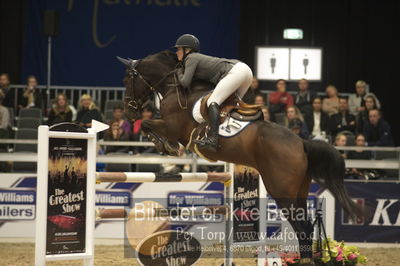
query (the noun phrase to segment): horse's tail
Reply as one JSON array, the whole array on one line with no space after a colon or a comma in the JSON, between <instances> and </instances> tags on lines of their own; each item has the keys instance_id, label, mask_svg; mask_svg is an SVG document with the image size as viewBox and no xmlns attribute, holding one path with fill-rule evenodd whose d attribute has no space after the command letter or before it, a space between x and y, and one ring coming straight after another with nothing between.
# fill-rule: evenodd
<instances>
[{"instance_id":1,"label":"horse's tail","mask_svg":"<svg viewBox=\"0 0 400 266\"><path fill-rule=\"evenodd\" d=\"M322 141L304 140L304 149L308 159L308 167L307 172L309 176L319 184L330 191L339 202L347 214L354 219L357 217L360 218L364 216L364 212L350 197L344 185L345 163L340 153L331 145Z\"/></svg>"}]
</instances>

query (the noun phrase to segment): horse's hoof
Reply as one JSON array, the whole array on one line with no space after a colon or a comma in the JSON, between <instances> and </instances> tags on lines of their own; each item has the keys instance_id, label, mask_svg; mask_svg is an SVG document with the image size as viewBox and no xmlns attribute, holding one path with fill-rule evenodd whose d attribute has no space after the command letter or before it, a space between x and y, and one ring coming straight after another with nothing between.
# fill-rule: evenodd
<instances>
[{"instance_id":1,"label":"horse's hoof","mask_svg":"<svg viewBox=\"0 0 400 266\"><path fill-rule=\"evenodd\" d=\"M311 258L302 258L301 260L300 258L299 265L304 266L315 266L314 260Z\"/></svg>"}]
</instances>

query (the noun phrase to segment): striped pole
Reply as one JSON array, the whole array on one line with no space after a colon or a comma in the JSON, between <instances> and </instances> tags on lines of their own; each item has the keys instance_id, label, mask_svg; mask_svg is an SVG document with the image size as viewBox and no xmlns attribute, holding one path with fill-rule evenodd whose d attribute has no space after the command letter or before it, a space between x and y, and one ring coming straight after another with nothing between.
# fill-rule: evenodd
<instances>
[{"instance_id":1,"label":"striped pole","mask_svg":"<svg viewBox=\"0 0 400 266\"><path fill-rule=\"evenodd\" d=\"M106 219L115 218L126 218L127 216L125 209L121 208L117 209L104 209L96 210L96 220Z\"/></svg>"},{"instance_id":2,"label":"striped pole","mask_svg":"<svg viewBox=\"0 0 400 266\"><path fill-rule=\"evenodd\" d=\"M191 216L205 215L205 216L218 214L219 215L225 215L229 213L229 207L224 205L220 205L216 206L202 206L198 207L196 206L192 207L168 208L150 208L144 211L142 210L136 210L134 207L128 214L126 209L118 208L120 209L104 209L96 210L96 220L115 218L121 218L123 219L129 217L129 218L160 217Z\"/></svg>"},{"instance_id":3,"label":"striped pole","mask_svg":"<svg viewBox=\"0 0 400 266\"><path fill-rule=\"evenodd\" d=\"M221 182L223 183L229 181L231 178L231 174L227 173L194 173L164 174L151 173L139 172L96 172L96 183L107 182L135 182L139 183L150 182Z\"/></svg>"}]
</instances>

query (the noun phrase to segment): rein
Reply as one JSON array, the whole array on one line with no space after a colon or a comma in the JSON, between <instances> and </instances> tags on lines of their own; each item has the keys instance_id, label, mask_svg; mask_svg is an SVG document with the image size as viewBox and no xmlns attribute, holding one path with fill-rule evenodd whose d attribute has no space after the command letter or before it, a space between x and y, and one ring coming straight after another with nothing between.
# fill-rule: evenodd
<instances>
[{"instance_id":1,"label":"rein","mask_svg":"<svg viewBox=\"0 0 400 266\"><path fill-rule=\"evenodd\" d=\"M150 99L143 103L145 96L143 96L139 99L135 99L133 87L134 76L138 76L151 92L156 92L156 95L158 96L159 91L155 88L163 82L166 78L175 73L175 69L169 72L157 82L153 85L150 84L136 68L141 61L140 59L137 63L131 64L128 70L128 75L131 81L132 97L124 97L124 101L128 101L128 106L138 112L139 107L143 108L150 100ZM179 84L177 81L176 75L174 75L175 84L169 84L166 86L172 87L176 87L178 100L180 106L182 110L188 109L187 108L188 101L186 96L185 98L186 101L185 106L182 105L179 92Z\"/></svg>"},{"instance_id":2,"label":"rein","mask_svg":"<svg viewBox=\"0 0 400 266\"><path fill-rule=\"evenodd\" d=\"M187 95L184 95L185 101L185 105L183 106L181 102L179 90L179 86L175 86L176 88L177 98L179 105L182 110L186 110L188 107L188 100L186 96ZM176 75L174 75L175 84L179 84L177 82Z\"/></svg>"}]
</instances>

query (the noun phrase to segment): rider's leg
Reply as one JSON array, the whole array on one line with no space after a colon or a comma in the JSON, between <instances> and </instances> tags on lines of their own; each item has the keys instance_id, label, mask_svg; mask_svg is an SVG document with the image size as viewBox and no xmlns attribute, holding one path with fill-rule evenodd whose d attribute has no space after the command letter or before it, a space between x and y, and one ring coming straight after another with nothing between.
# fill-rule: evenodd
<instances>
[{"instance_id":1,"label":"rider's leg","mask_svg":"<svg viewBox=\"0 0 400 266\"><path fill-rule=\"evenodd\" d=\"M244 74L246 75L242 82L240 86L238 87L237 92L240 98L243 98L247 91L249 89L252 82L253 76L253 74L250 68L246 64L242 63L240 66L240 71Z\"/></svg>"},{"instance_id":2,"label":"rider's leg","mask_svg":"<svg viewBox=\"0 0 400 266\"><path fill-rule=\"evenodd\" d=\"M237 90L240 97L244 96L251 84L253 75L251 70L245 63L239 62L233 66L233 67L225 77L219 81L210 97L207 102L207 106L210 106L211 103L214 102L220 105L231 95Z\"/></svg>"},{"instance_id":3,"label":"rider's leg","mask_svg":"<svg viewBox=\"0 0 400 266\"><path fill-rule=\"evenodd\" d=\"M251 84L252 74L251 69L245 64L240 62L236 64L224 78L220 80L207 102L209 119L210 130L206 139L204 140L194 142L199 145L204 146L211 150L211 151L216 152L218 145L219 114L219 105L238 89L238 88L245 93L248 88ZM245 85L248 87L244 89Z\"/></svg>"}]
</instances>

